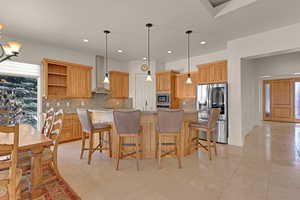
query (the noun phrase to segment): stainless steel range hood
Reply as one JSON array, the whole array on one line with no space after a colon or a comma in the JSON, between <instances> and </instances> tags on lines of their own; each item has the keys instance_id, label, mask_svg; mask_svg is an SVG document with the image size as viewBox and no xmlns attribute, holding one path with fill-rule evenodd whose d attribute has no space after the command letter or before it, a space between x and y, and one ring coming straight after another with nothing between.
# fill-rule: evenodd
<instances>
[{"instance_id":1,"label":"stainless steel range hood","mask_svg":"<svg viewBox=\"0 0 300 200\"><path fill-rule=\"evenodd\" d=\"M96 55L96 64L95 68L96 74L96 87L93 91L93 93L102 94L108 94L110 93L109 88L109 84L106 84L102 81L104 81L105 72L104 61L104 57L99 55Z\"/></svg>"}]
</instances>

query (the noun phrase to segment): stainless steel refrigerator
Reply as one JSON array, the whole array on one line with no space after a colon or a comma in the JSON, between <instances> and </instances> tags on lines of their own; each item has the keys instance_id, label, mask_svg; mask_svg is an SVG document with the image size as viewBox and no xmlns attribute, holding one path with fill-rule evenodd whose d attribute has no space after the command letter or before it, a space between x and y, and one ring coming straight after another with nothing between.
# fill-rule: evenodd
<instances>
[{"instance_id":1,"label":"stainless steel refrigerator","mask_svg":"<svg viewBox=\"0 0 300 200\"><path fill-rule=\"evenodd\" d=\"M211 108L220 108L221 110L220 117L217 123L216 140L219 143L223 143L227 144L228 142L228 106L227 108L228 102L228 88L226 83L216 83L212 84L201 84L197 86L197 100L196 104L198 112L198 120L201 121L207 121L209 116L209 112ZM205 133L201 132L200 133L200 139L206 139L206 137Z\"/></svg>"}]
</instances>

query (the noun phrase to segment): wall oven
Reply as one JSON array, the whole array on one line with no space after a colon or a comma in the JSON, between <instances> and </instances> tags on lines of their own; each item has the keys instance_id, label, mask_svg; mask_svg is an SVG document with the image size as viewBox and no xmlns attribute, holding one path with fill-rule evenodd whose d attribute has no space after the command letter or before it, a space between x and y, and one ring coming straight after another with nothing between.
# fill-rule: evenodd
<instances>
[{"instance_id":1,"label":"wall oven","mask_svg":"<svg viewBox=\"0 0 300 200\"><path fill-rule=\"evenodd\" d=\"M157 107L158 108L169 108L171 104L171 100L170 93L157 93L156 101Z\"/></svg>"}]
</instances>

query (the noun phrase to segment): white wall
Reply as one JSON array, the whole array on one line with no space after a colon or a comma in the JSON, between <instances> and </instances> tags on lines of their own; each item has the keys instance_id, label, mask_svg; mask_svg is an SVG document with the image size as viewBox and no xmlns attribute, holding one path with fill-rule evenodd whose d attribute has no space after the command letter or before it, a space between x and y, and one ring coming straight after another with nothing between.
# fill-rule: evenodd
<instances>
[{"instance_id":1,"label":"white wall","mask_svg":"<svg viewBox=\"0 0 300 200\"><path fill-rule=\"evenodd\" d=\"M264 75L273 76L275 78L278 76L282 77L283 76L294 76L294 73L300 73L300 52L292 52L294 53L290 53L284 54L271 56L257 59L254 59L255 64L257 68L258 74L258 76L266 76Z\"/></svg>"},{"instance_id":2,"label":"white wall","mask_svg":"<svg viewBox=\"0 0 300 200\"><path fill-rule=\"evenodd\" d=\"M242 38L235 40L229 41L227 45L228 55L228 69L229 91L229 142L230 144L239 145L239 146L243 144L243 126L246 122L242 123L242 120L246 118L243 117L242 110L242 79L241 67L242 63L241 59L244 58L254 57L259 55L263 55L272 54L278 52L282 52L294 50L300 48L300 24L295 24L290 26Z\"/></svg>"},{"instance_id":3,"label":"white wall","mask_svg":"<svg viewBox=\"0 0 300 200\"><path fill-rule=\"evenodd\" d=\"M90 53L82 52L64 48L60 48L49 44L41 43L34 41L4 37L5 41L17 41L22 43L22 48L19 57L13 59L13 61L24 63L32 64L36 64L40 65L43 58L47 58L80 64L88 65L94 67L95 65L95 55ZM127 62L118 61L110 58L109 62L110 70L127 71ZM95 86L95 70L93 70L93 75L92 88L96 87Z\"/></svg>"},{"instance_id":4,"label":"white wall","mask_svg":"<svg viewBox=\"0 0 300 200\"><path fill-rule=\"evenodd\" d=\"M255 125L257 125L260 119L259 108L259 98L260 100L259 91L259 84L260 82L258 74L258 68L254 60L244 60L243 58L241 66L242 80L242 129L243 139L251 130Z\"/></svg>"},{"instance_id":5,"label":"white wall","mask_svg":"<svg viewBox=\"0 0 300 200\"><path fill-rule=\"evenodd\" d=\"M222 50L224 51L218 51L213 53L201 55L199 56L191 57L191 71L196 71L198 70L196 66L199 64L209 63L210 62L222 60L227 60L228 56L227 50ZM187 59L186 59L177 60L177 61L167 62L165 64L165 69L168 70L175 70L181 72L188 72Z\"/></svg>"}]
</instances>

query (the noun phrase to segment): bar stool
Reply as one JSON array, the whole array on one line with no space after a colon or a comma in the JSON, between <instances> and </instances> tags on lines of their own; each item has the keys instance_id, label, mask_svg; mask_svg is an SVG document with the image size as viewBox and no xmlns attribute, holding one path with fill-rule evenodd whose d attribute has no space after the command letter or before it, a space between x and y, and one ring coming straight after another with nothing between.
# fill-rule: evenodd
<instances>
[{"instance_id":1,"label":"bar stool","mask_svg":"<svg viewBox=\"0 0 300 200\"><path fill-rule=\"evenodd\" d=\"M191 122L189 126L190 132L191 133L192 130L203 131L206 133L207 137L206 144L202 144L199 140L199 135L198 133L197 137L192 137L192 134L189 134L190 136L190 146L191 150L194 148L199 149L199 147L201 147L208 151L209 158L211 161L212 157L211 148L214 148L215 154L217 157L217 150L215 133L216 129L217 121L219 119L220 113L220 108L214 108L210 110L210 112L209 117L207 122L201 122L199 121L195 122Z\"/></svg>"},{"instance_id":2,"label":"bar stool","mask_svg":"<svg viewBox=\"0 0 300 200\"><path fill-rule=\"evenodd\" d=\"M179 168L182 168L180 150L180 144L181 136L180 138L181 131L183 124L183 117L184 113L183 110L162 109L158 111L158 113L157 136L156 153L156 157L158 157L158 167L161 168L161 158L170 154L174 153L178 160L178 164ZM174 149L167 151L163 152L162 147L163 146L174 146ZM169 137L174 138L175 142L163 142L163 138L167 138Z\"/></svg>"},{"instance_id":3,"label":"bar stool","mask_svg":"<svg viewBox=\"0 0 300 200\"><path fill-rule=\"evenodd\" d=\"M133 111L115 111L113 112L114 120L115 131L117 135L118 139L117 157L116 166L116 170L119 170L119 163L120 159L130 156L136 155L135 156L136 160L137 170L139 170L140 150L140 146L139 148L141 138L140 136L142 131L142 127L140 125L141 112L137 110ZM135 146L135 151L126 154L122 150L123 145L124 146ZM134 137L135 139L135 143L124 143L124 139L129 137Z\"/></svg>"},{"instance_id":4,"label":"bar stool","mask_svg":"<svg viewBox=\"0 0 300 200\"><path fill-rule=\"evenodd\" d=\"M88 164L90 164L91 163L92 155L95 151L100 150L98 151L102 152L102 150L108 150L109 152L109 156L112 157L111 138L111 132L112 128L110 124L111 123L97 123L93 124L90 118L90 116L88 110L84 109L77 109L77 113L82 127L82 143L81 150L80 159L82 159L85 150L88 150L89 153L88 158ZM94 133L99 133L99 143L94 149ZM104 147L102 143L106 142L101 135L106 133L108 137L108 148ZM89 139L89 146L90 147L86 148L85 142L88 137Z\"/></svg>"}]
</instances>

